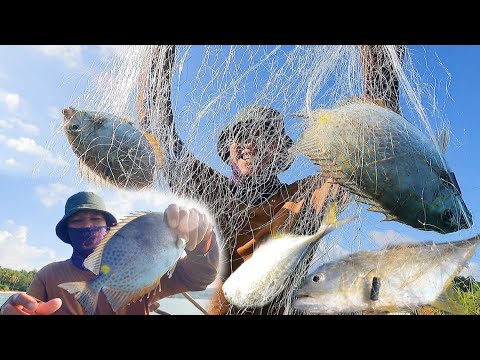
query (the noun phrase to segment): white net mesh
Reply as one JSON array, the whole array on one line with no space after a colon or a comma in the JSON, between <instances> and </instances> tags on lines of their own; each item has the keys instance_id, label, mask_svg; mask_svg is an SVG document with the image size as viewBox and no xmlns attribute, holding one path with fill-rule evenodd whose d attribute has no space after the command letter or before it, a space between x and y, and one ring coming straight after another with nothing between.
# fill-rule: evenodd
<instances>
[{"instance_id":1,"label":"white net mesh","mask_svg":"<svg viewBox=\"0 0 480 360\"><path fill-rule=\"evenodd\" d=\"M150 45L125 47L123 54L104 64L104 73L94 78L89 90L71 104L75 109L97 112L97 118L109 113L129 119L131 131L114 122L106 133L90 138L87 148L77 155L83 164L81 174L100 185L131 189L147 187L192 198L202 203L211 211L220 229L224 254L224 276L233 271L272 233L292 232L298 234L311 234L318 229L327 205L334 200L343 213L363 214L364 207L350 201L353 197L333 180L318 177L319 167L299 153L288 153L287 148L296 141L315 111L320 108L332 109L353 97L381 97L387 107L399 111L400 104L392 89L398 86L405 116L426 135L438 152L442 146L434 130L449 129L446 123L433 124L432 117L438 110L434 93L420 80L409 52L398 46L379 46L372 51L355 46L189 46ZM308 269L328 260L341 236L349 235L349 252L362 248L361 220L348 230L339 230L331 237L317 246L302 260L284 286L284 291L262 313L295 314L291 302ZM231 165L231 143L237 143L236 167ZM225 306L223 313L252 311ZM213 304L221 309L223 300L217 297ZM104 163L100 160L109 156L115 159ZM252 173L248 176L242 175L242 170ZM253 139L255 151L249 144ZM77 133L72 139L83 136ZM443 168L447 168L442 156Z\"/></svg>"}]
</instances>

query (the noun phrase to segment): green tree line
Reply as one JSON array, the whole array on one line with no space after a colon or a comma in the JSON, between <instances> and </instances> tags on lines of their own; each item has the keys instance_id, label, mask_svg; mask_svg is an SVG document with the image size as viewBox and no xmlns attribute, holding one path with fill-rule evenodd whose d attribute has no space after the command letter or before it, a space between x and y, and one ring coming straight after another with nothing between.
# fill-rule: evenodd
<instances>
[{"instance_id":1,"label":"green tree line","mask_svg":"<svg viewBox=\"0 0 480 360\"><path fill-rule=\"evenodd\" d=\"M466 314L473 315L480 315L480 282L475 280L473 277L468 277L458 276L454 278L453 285L454 292L455 296L455 300L466 310Z\"/></svg>"},{"instance_id":2,"label":"green tree line","mask_svg":"<svg viewBox=\"0 0 480 360\"><path fill-rule=\"evenodd\" d=\"M26 291L31 282L32 282L37 270L28 271L24 270L14 270L6 268L0 267L0 291Z\"/></svg>"}]
</instances>

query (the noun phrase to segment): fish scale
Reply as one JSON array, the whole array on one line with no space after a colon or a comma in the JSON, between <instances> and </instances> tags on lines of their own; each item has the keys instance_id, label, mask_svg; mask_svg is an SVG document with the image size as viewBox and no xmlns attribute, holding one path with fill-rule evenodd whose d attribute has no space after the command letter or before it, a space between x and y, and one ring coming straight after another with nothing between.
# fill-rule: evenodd
<instances>
[{"instance_id":1,"label":"fish scale","mask_svg":"<svg viewBox=\"0 0 480 360\"><path fill-rule=\"evenodd\" d=\"M301 152L321 167L320 174L325 177L331 177L358 195L367 199L377 211L384 213L389 220L395 220L422 230L432 230L443 233L449 233L472 226L472 216L464 202L457 183L449 180L454 176L450 169L444 165L446 161L428 138L405 119L393 111L369 102L353 101L340 107L316 111L302 134L292 148L292 153Z\"/></svg>"}]
</instances>

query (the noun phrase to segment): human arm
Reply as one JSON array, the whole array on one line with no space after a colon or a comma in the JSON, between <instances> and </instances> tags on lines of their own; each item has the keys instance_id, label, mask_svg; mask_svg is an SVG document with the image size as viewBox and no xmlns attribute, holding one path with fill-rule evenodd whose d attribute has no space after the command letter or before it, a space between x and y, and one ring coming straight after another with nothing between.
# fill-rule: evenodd
<instances>
[{"instance_id":1,"label":"human arm","mask_svg":"<svg viewBox=\"0 0 480 360\"><path fill-rule=\"evenodd\" d=\"M165 218L167 223L173 231L187 242L185 250L187 256L179 260L175 269L171 277L164 276L161 281L161 292L153 300L188 291L199 291L203 290L214 281L218 273L219 257L219 249L218 244L212 223L205 214L193 208L190 210L172 203L165 211Z\"/></svg>"},{"instance_id":2,"label":"human arm","mask_svg":"<svg viewBox=\"0 0 480 360\"><path fill-rule=\"evenodd\" d=\"M386 47L381 45L360 45L360 56L362 68L364 76L364 91L366 96L374 100L379 99L384 103L386 107L400 114L399 84L399 80L396 73L394 63L390 59L395 57L389 56L388 52ZM404 57L406 48L405 45L394 45L396 55L401 65Z\"/></svg>"},{"instance_id":3,"label":"human arm","mask_svg":"<svg viewBox=\"0 0 480 360\"><path fill-rule=\"evenodd\" d=\"M214 201L219 190L227 185L227 178L196 158L189 151L178 135L175 124L171 98L172 76L174 68L176 49L175 45L155 45L151 50L144 62L137 99L137 112L141 130L154 135L162 150L163 162L159 169L171 189L182 195L201 199L210 205Z\"/></svg>"}]
</instances>

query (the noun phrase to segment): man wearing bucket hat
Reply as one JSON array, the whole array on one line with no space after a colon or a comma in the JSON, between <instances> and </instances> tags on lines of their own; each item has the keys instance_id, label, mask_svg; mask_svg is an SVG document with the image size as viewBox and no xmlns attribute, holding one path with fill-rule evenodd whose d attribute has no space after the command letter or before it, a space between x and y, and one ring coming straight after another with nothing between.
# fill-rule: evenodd
<instances>
[{"instance_id":1,"label":"man wearing bucket hat","mask_svg":"<svg viewBox=\"0 0 480 360\"><path fill-rule=\"evenodd\" d=\"M172 190L180 195L193 197L207 204L217 221L228 256L224 260L227 265L222 268L221 279L225 279L253 254L254 249L276 232L291 232L299 234L311 234L318 230L324 213L331 203L335 203L338 211L342 211L350 201L349 193L330 179L310 176L290 184L283 184L278 178L278 174L288 169L294 160L287 155L293 140L286 134L284 120L280 113L273 108L257 104L246 107L237 114L232 123L221 131L217 143L217 151L222 160L232 167L232 175L229 179L216 171L187 151L176 131L170 97L170 82L175 56L175 45L158 45L153 52L152 61L146 69L137 105L142 131L153 133L151 120L160 116L163 120L154 124L157 139L164 147L164 177ZM362 67L365 73L365 97L372 99L379 99L390 109L399 112L399 99L398 83L392 67L387 65L380 46L361 46ZM276 300L263 308L251 309L238 309L228 303L220 287L211 303L210 314L257 314L282 313L284 307L275 305ZM398 58L403 58L404 46L397 46Z\"/></svg>"},{"instance_id":2,"label":"man wearing bucket hat","mask_svg":"<svg viewBox=\"0 0 480 360\"><path fill-rule=\"evenodd\" d=\"M63 282L86 281L94 279L95 275L83 266L84 260L91 254L111 228L117 224L115 216L106 210L103 198L92 192L80 192L71 196L66 202L64 215L56 227L56 234L64 242L71 245L73 249L72 257L66 261L51 263L36 273L35 277L26 293L19 293L11 296L0 309L0 314L5 315L14 314L21 315L76 314L83 315L84 311L73 295L57 286ZM164 297L183 292L204 290L216 278L219 253L214 233L208 221L194 213L198 210L188 209L172 204L165 211L167 223L178 235L187 240L187 256L179 261L171 278L163 277L161 281L162 290L149 298L145 297L118 310L116 314L125 315L148 315L150 305ZM96 313L104 315L115 314L105 298L101 292L98 303ZM181 224L193 224L195 229L184 229Z\"/></svg>"}]
</instances>

